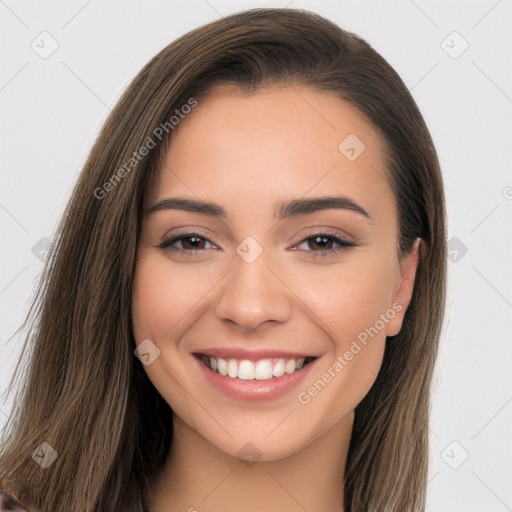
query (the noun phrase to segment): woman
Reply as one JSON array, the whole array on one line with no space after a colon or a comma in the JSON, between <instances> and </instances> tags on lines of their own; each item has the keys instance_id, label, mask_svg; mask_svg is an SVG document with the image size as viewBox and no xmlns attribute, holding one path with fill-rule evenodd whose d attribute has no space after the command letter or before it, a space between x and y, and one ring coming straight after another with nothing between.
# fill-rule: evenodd
<instances>
[{"instance_id":1,"label":"woman","mask_svg":"<svg viewBox=\"0 0 512 512\"><path fill-rule=\"evenodd\" d=\"M217 510L424 511L427 470L429 391L444 311L446 260L444 191L438 161L427 127L412 97L394 70L363 40L315 14L289 9L255 9L224 18L186 34L156 55L134 79L107 120L78 181L54 241L30 318L38 325L26 338L34 347L25 389L0 457L0 483L23 504L38 510L109 511Z\"/></svg>"}]
</instances>

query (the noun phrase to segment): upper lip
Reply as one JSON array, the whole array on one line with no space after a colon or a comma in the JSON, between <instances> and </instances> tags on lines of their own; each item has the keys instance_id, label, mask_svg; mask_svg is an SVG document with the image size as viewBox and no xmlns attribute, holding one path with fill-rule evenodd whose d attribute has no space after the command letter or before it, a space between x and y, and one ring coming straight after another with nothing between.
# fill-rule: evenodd
<instances>
[{"instance_id":1,"label":"upper lip","mask_svg":"<svg viewBox=\"0 0 512 512\"><path fill-rule=\"evenodd\" d=\"M228 348L214 348L194 351L194 354L217 358L230 359L241 359L254 360L272 358L294 359L312 357L319 357L310 353L300 352L294 352L275 349L258 349L250 350L246 348L238 347L232 347Z\"/></svg>"}]
</instances>

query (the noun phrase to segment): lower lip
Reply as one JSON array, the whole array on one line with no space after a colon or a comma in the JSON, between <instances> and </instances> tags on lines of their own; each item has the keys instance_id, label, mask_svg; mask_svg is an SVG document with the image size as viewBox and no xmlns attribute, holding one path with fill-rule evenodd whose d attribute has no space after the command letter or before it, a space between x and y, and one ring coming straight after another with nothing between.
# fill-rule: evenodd
<instances>
[{"instance_id":1,"label":"lower lip","mask_svg":"<svg viewBox=\"0 0 512 512\"><path fill-rule=\"evenodd\" d=\"M207 379L213 386L225 394L233 398L250 402L260 402L272 400L281 397L299 385L309 372L318 359L318 358L291 374L286 374L281 377L264 380L244 380L221 375L217 372L210 369L201 359L194 357L194 358Z\"/></svg>"}]
</instances>

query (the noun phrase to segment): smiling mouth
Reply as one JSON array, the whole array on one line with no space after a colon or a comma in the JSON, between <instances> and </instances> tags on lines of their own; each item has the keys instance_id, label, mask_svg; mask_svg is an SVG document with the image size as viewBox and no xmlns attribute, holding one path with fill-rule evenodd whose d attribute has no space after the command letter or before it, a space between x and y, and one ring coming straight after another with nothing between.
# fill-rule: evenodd
<instances>
[{"instance_id":1,"label":"smiling mouth","mask_svg":"<svg viewBox=\"0 0 512 512\"><path fill-rule=\"evenodd\" d=\"M198 358L203 361L207 368L221 375L232 379L236 379L248 381L255 380L262 381L275 379L298 372L302 368L316 359L316 357L286 358L266 358L257 360L241 359L213 357L202 354L193 354Z\"/></svg>"}]
</instances>

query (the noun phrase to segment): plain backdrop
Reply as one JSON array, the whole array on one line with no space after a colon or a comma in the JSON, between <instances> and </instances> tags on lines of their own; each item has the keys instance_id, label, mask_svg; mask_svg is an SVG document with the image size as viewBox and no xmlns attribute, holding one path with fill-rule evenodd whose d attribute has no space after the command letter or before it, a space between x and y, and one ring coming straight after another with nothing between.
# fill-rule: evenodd
<instances>
[{"instance_id":1,"label":"plain backdrop","mask_svg":"<svg viewBox=\"0 0 512 512\"><path fill-rule=\"evenodd\" d=\"M102 123L128 83L151 57L183 33L229 13L253 7L309 8L364 38L396 69L418 103L436 144L445 180L448 214L449 246L449 286L447 312L432 408L430 481L428 487L428 512L512 512L512 427L511 340L512 314L511 227L512 213L512 66L512 0L444 1L404 0L300 1L181 0L177 1L76 0L39 2L0 0L1 67L0 71L1 151L0 221L2 232L0 279L0 392L5 392L21 347L21 339L15 334L26 313L41 270L48 240L53 234L74 183ZM4 424L13 400L0 395L0 429Z\"/></svg>"}]
</instances>

